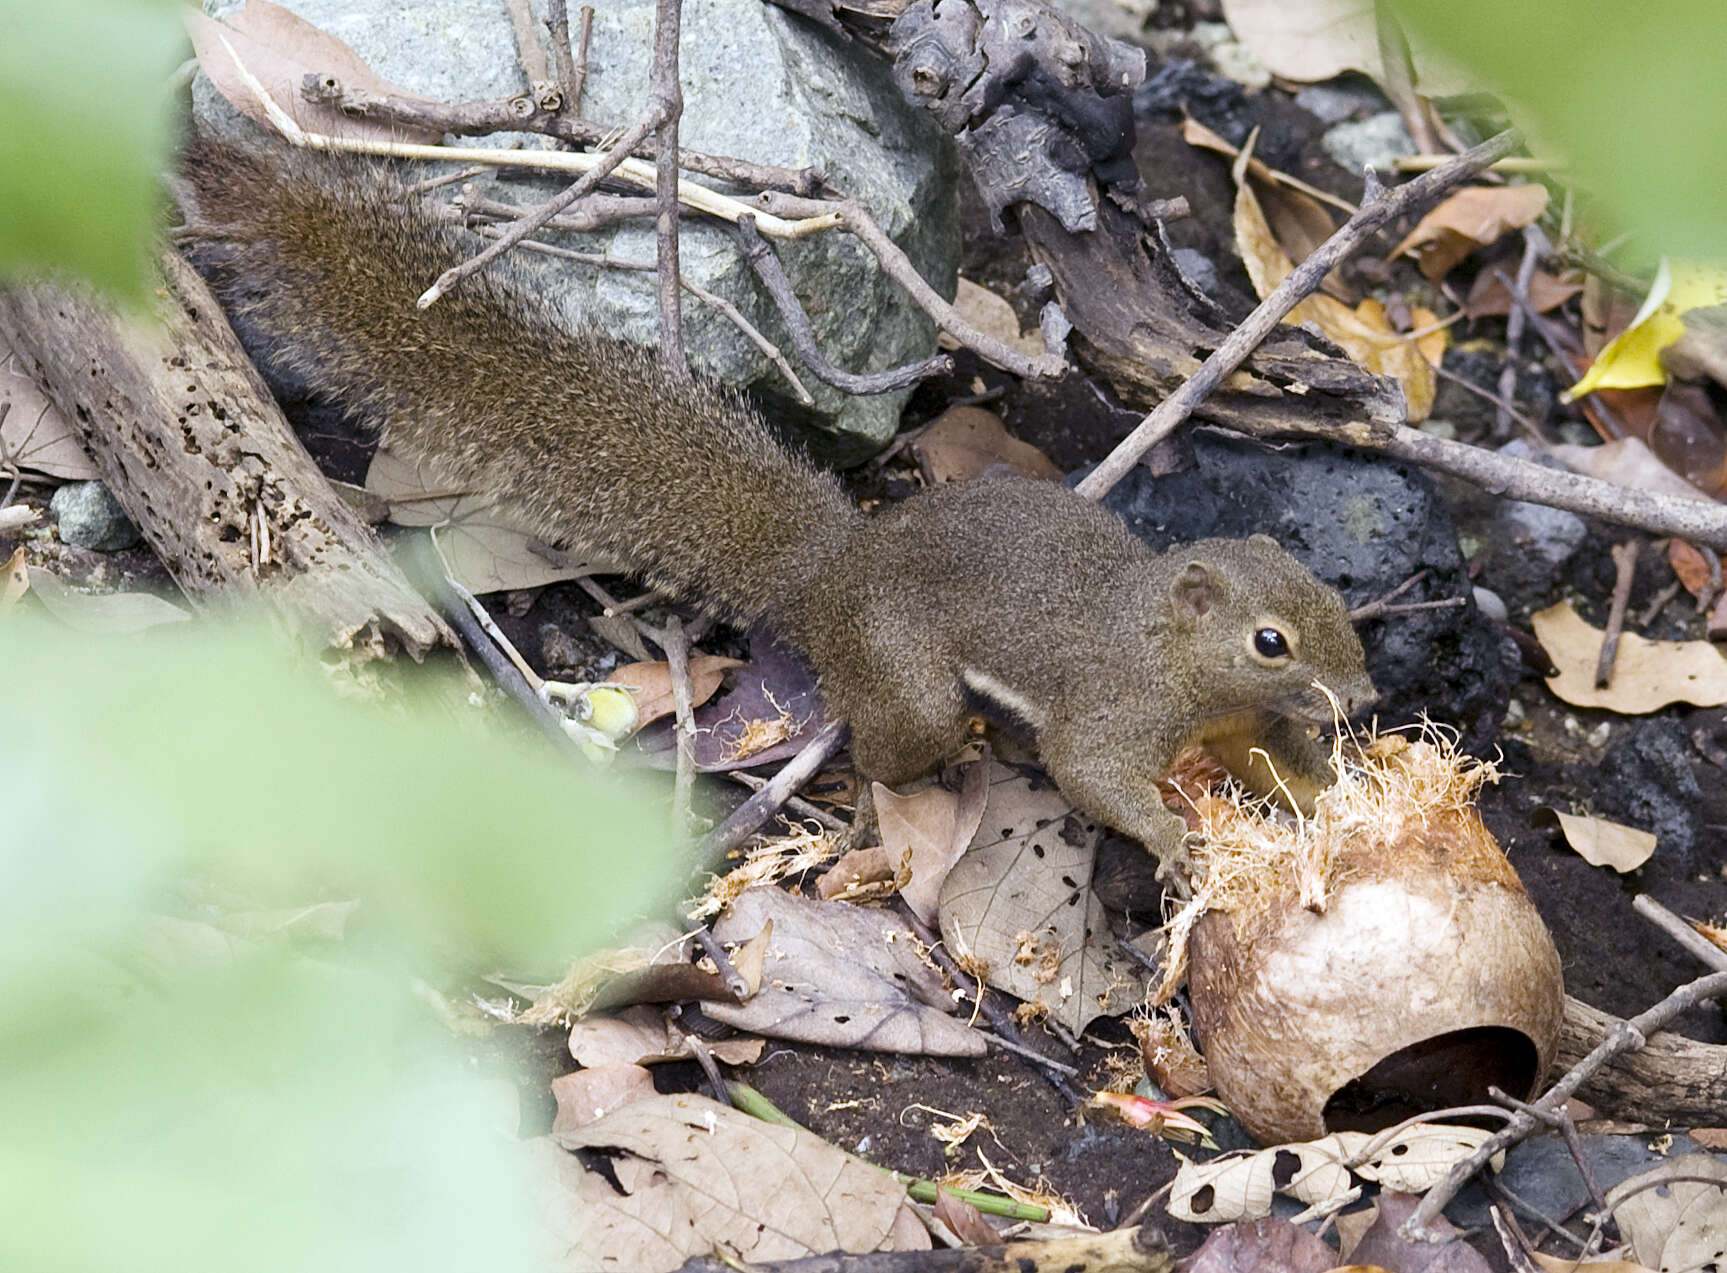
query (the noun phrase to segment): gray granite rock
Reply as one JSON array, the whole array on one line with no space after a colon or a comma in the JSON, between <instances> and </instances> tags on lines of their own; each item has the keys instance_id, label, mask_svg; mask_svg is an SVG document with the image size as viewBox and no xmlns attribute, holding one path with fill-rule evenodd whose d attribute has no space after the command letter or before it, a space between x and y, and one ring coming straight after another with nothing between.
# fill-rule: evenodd
<instances>
[{"instance_id":1,"label":"gray granite rock","mask_svg":"<svg viewBox=\"0 0 1727 1273\"><path fill-rule=\"evenodd\" d=\"M57 521L60 539L65 543L97 552L116 552L136 545L140 540L139 532L124 510L106 486L99 480L63 484L51 495L50 508Z\"/></svg>"},{"instance_id":2,"label":"gray granite rock","mask_svg":"<svg viewBox=\"0 0 1727 1273\"><path fill-rule=\"evenodd\" d=\"M791 167L818 166L846 193L861 200L937 290L952 295L958 259L957 159L932 124L901 101L884 66L820 29L759 0L686 0L680 54L685 107L680 140L689 148ZM505 97L524 90L503 0L287 0L286 7L345 41L387 80L407 90L443 100ZM779 248L815 325L818 341L836 364L868 372L925 356L934 351L934 327L849 235L819 234ZM654 0L620 0L599 7L593 29L582 114L610 126L633 121L645 98ZM634 343L654 344L658 324L653 279L649 274L567 265L517 253L518 261L565 310ZM682 234L682 269L689 279L730 299L781 348L789 348L781 324L722 229L687 223ZM685 294L685 336L695 366L730 383L789 400L791 395L769 362L729 322ZM804 375L822 422L878 444L891 434L906 394L851 398ZM570 246L635 262L655 259L652 225L625 223L602 233L565 237ZM220 134L252 130L201 77L193 89L199 122ZM528 202L560 187L552 182L491 182L493 196ZM223 17L241 7L241 0L204 0L206 12Z\"/></svg>"},{"instance_id":3,"label":"gray granite rock","mask_svg":"<svg viewBox=\"0 0 1727 1273\"><path fill-rule=\"evenodd\" d=\"M1353 173L1360 173L1369 166L1380 171L1389 170L1394 158L1415 154L1416 148L1400 115L1394 111L1385 111L1358 122L1341 123L1328 130L1322 137L1322 145L1329 156L1341 167Z\"/></svg>"}]
</instances>

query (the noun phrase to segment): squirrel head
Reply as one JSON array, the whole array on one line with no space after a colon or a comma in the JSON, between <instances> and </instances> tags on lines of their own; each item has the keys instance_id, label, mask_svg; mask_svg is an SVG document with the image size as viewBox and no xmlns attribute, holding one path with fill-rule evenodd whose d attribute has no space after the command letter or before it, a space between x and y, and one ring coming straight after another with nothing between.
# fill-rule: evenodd
<instances>
[{"instance_id":1,"label":"squirrel head","mask_svg":"<svg viewBox=\"0 0 1727 1273\"><path fill-rule=\"evenodd\" d=\"M1217 713L1260 707L1304 724L1331 725L1334 709L1319 685L1333 693L1345 717L1372 703L1378 696L1365 669L1364 654L1342 598L1267 535L1255 535L1245 540L1204 540L1174 549L1165 557L1168 601L1176 628L1186 631L1198 665L1207 672L1207 692Z\"/></svg>"}]
</instances>

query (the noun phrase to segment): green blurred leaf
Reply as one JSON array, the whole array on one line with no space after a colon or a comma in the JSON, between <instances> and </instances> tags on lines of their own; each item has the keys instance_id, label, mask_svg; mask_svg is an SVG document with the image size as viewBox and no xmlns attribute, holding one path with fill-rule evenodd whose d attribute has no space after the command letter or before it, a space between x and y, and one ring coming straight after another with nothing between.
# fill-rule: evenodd
<instances>
[{"instance_id":1,"label":"green blurred leaf","mask_svg":"<svg viewBox=\"0 0 1727 1273\"><path fill-rule=\"evenodd\" d=\"M172 141L173 103L166 80L189 51L176 8L167 0L0 0L0 278L49 269L72 271L123 297L140 298L149 282L147 247L155 219L160 173L165 169Z\"/></svg>"},{"instance_id":2,"label":"green blurred leaf","mask_svg":"<svg viewBox=\"0 0 1727 1273\"><path fill-rule=\"evenodd\" d=\"M1608 0L1394 0L1394 7L1413 32L1474 70L1486 84L1528 111L1539 137L1559 147L1582 188L1597 195L1619 229L1635 229L1655 253L1727 261L1727 231L1722 174L1727 171L1727 109L1723 108L1722 50L1727 47L1727 7L1714 0L1678 0L1639 6Z\"/></svg>"},{"instance_id":3,"label":"green blurred leaf","mask_svg":"<svg viewBox=\"0 0 1727 1273\"><path fill-rule=\"evenodd\" d=\"M0 1268L158 1273L356 1273L441 1268L523 1273L549 1268L530 1161L497 1121L497 1090L471 1080L471 1065L409 990L434 959L473 971L504 962L556 971L673 888L672 847L644 791L575 768L530 736L499 737L479 710L465 721L426 706L345 703L297 653L256 633L184 624L133 642L83 640L13 613L0 634L0 1150ZM317 925L322 944L285 939L350 896L359 899L350 924ZM260 912L255 906L293 902L308 910Z\"/></svg>"}]
</instances>

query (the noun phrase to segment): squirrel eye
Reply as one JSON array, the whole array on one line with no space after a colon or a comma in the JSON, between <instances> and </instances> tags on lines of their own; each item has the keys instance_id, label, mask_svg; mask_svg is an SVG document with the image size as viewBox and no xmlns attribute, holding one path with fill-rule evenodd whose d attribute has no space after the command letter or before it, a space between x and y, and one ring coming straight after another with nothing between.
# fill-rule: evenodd
<instances>
[{"instance_id":1,"label":"squirrel eye","mask_svg":"<svg viewBox=\"0 0 1727 1273\"><path fill-rule=\"evenodd\" d=\"M1254 649L1262 657L1268 659L1281 659L1290 657L1291 652L1286 637L1277 628L1264 627L1255 631L1253 638Z\"/></svg>"}]
</instances>

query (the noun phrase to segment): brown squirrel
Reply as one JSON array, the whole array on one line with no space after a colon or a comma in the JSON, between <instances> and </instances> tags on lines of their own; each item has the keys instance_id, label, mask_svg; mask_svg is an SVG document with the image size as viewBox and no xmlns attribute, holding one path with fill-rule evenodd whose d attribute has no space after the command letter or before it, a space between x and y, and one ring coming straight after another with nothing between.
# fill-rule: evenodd
<instances>
[{"instance_id":1,"label":"brown squirrel","mask_svg":"<svg viewBox=\"0 0 1727 1273\"><path fill-rule=\"evenodd\" d=\"M1202 742L1259 791L1270 787L1266 756L1299 804L1330 779L1325 753L1305 731L1333 722L1323 683L1349 713L1375 697L1342 599L1268 537L1201 541L1158 556L1099 505L1049 482L1012 478L933 488L870 515L858 511L833 477L782 448L743 397L704 381L669 380L650 351L569 326L498 264L425 310L416 307L418 292L471 248L376 168L298 154L255 151L194 137L183 159L193 227L212 249L202 260L223 300L271 335L313 385L380 427L389 444L453 484L480 489L547 543L582 546L630 564L646 581L737 622L768 621L814 664L829 713L848 722L861 791L859 829L871 825L868 779L895 785L929 772L964 746L976 699L1006 710L1032 729L1041 760L1068 799L1170 862L1182 858L1184 823L1161 802L1157 785L1181 747Z\"/></svg>"}]
</instances>

